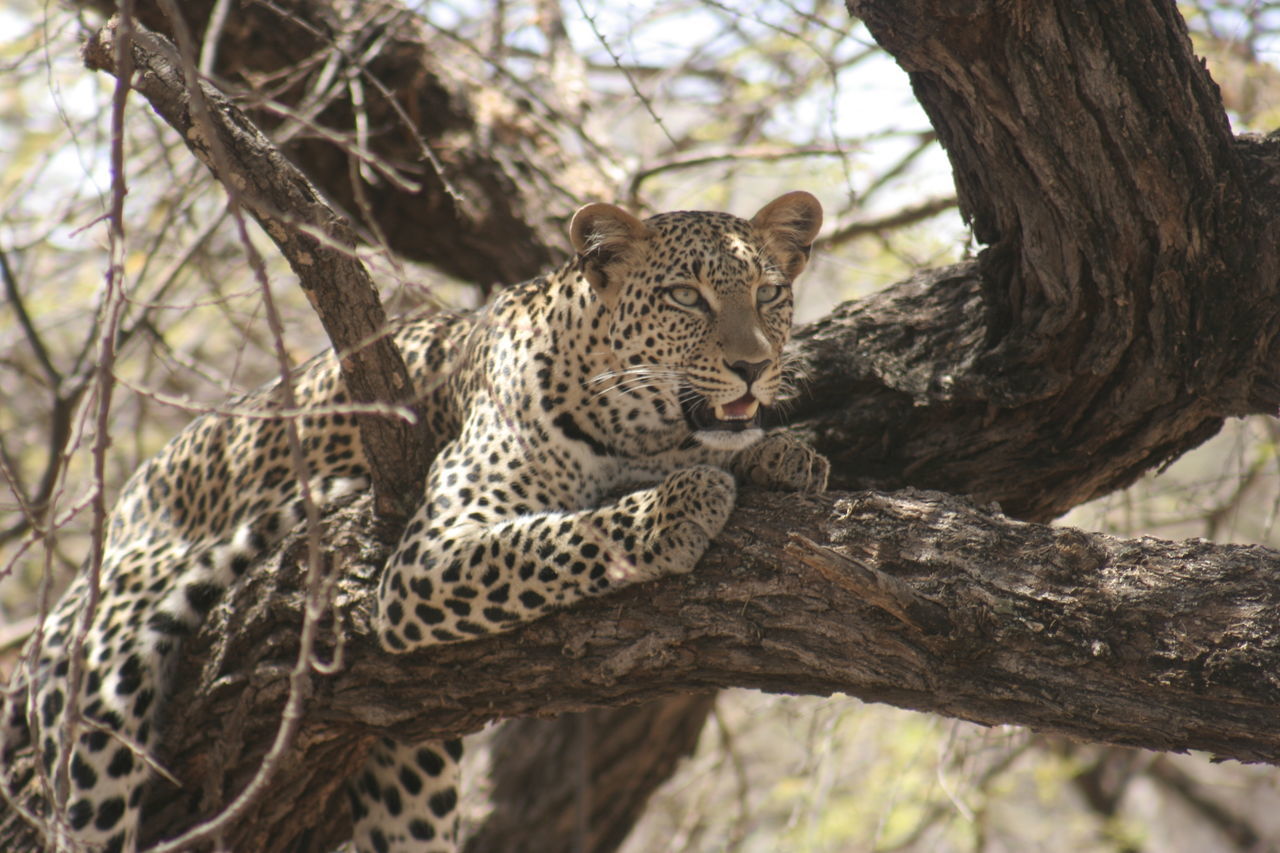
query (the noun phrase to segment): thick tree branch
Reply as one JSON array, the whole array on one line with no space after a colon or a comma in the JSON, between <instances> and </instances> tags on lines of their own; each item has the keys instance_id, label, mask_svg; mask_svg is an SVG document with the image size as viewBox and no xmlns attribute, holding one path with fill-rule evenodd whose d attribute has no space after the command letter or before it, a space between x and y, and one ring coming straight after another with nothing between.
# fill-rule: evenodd
<instances>
[{"instance_id":1,"label":"thick tree branch","mask_svg":"<svg viewBox=\"0 0 1280 853\"><path fill-rule=\"evenodd\" d=\"M1212 82L1193 53L1174 3L1128 2L1116 8L1074 3L971 3L962 10L936 0L863 0L849 5L906 70L954 165L962 208L987 248L975 263L924 273L863 303L847 305L802 333L799 344L810 365L810 394L797 405L808 433L833 460L837 483L885 488L922 485L999 501L1012 515L1043 520L1131 482L1142 472L1180 455L1217 431L1223 417L1276 409L1280 401L1274 367L1280 348L1280 217L1273 143L1233 141Z\"/></svg>"},{"instance_id":2,"label":"thick tree branch","mask_svg":"<svg viewBox=\"0 0 1280 853\"><path fill-rule=\"evenodd\" d=\"M1280 555L1266 548L1120 539L1016 522L940 494L907 492L892 496L870 493L808 497L749 496L698 572L558 615L508 638L435 650L420 661L354 652L325 713L345 715L413 737L438 732L439 721L422 722L419 710L444 707L449 729L479 727L492 713L522 715L570 710L708 687L740 686L819 693L840 692L989 723L1013 722L1087 738L1159 749L1203 749L1242 760L1280 762L1280 722L1252 718L1280 702ZM371 710L359 698L347 705L344 686L373 685L386 692ZM823 558L809 546L794 554L805 538L836 553L822 570L806 564ZM894 587L894 605L879 591Z\"/></svg>"},{"instance_id":3,"label":"thick tree branch","mask_svg":"<svg viewBox=\"0 0 1280 853\"><path fill-rule=\"evenodd\" d=\"M317 682L289 767L277 783L289 795L264 802L227 839L233 849L281 849L307 831L318 849L344 832L339 776L356 768L371 739L383 733L408 740L469 732L498 717L546 715L736 686L824 695L835 692L986 723L1014 723L1094 741L1167 750L1203 749L1223 758L1280 763L1280 553L1259 547L1129 540L1017 522L944 494L908 491L792 497L747 492L729 527L694 574L629 590L547 618L511 634L409 656L389 656L378 649L366 626L379 546L360 531L367 500L336 514L335 564L342 572L333 634L344 637L341 671ZM283 545L283 560L252 576L222 603L186 651L173 706L184 709L166 733L166 756L187 792L159 791L148 830L161 836L187 821L192 792L202 792L201 810L212 810L251 774L272 735L301 618L301 538Z\"/></svg>"}]
</instances>

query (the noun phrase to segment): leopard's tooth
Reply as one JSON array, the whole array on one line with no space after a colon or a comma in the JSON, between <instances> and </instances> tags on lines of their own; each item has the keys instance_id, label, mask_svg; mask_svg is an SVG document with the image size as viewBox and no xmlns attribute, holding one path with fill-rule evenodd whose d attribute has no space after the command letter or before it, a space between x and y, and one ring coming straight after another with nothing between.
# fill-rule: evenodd
<instances>
[{"instance_id":1,"label":"leopard's tooth","mask_svg":"<svg viewBox=\"0 0 1280 853\"><path fill-rule=\"evenodd\" d=\"M760 404L758 400L753 400L743 418L748 419L754 417L759 408Z\"/></svg>"},{"instance_id":2,"label":"leopard's tooth","mask_svg":"<svg viewBox=\"0 0 1280 853\"><path fill-rule=\"evenodd\" d=\"M727 416L723 405L719 404L715 404L713 407L713 411L714 415L717 420L725 420Z\"/></svg>"}]
</instances>

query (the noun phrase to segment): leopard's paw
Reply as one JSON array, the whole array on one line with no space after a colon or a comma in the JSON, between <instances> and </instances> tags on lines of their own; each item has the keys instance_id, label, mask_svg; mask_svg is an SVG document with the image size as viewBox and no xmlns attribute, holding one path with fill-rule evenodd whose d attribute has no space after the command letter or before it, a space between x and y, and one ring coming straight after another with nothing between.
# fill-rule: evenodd
<instances>
[{"instance_id":1,"label":"leopard's paw","mask_svg":"<svg viewBox=\"0 0 1280 853\"><path fill-rule=\"evenodd\" d=\"M645 550L658 574L685 574L692 570L711 542L722 530L733 508L736 498L736 489L732 475L721 469L710 466L694 466L671 473L655 490L651 518L652 525L646 538Z\"/></svg>"},{"instance_id":2,"label":"leopard's paw","mask_svg":"<svg viewBox=\"0 0 1280 853\"><path fill-rule=\"evenodd\" d=\"M786 432L775 432L736 455L733 464L733 471L746 483L768 489L780 491L819 492L826 490L830 467L828 460L801 440Z\"/></svg>"}]
</instances>

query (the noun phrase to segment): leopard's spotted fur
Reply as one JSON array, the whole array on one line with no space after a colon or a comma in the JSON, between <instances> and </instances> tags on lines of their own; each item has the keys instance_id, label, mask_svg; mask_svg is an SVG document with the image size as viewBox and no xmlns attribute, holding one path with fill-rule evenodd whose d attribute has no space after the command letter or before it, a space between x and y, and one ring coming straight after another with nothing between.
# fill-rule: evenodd
<instances>
[{"instance_id":1,"label":"leopard's spotted fur","mask_svg":"<svg viewBox=\"0 0 1280 853\"><path fill-rule=\"evenodd\" d=\"M822 219L814 197L797 191L778 198L749 221L721 213L676 211L640 221L612 205L589 205L578 212L570 228L577 259L555 273L508 290L482 311L407 322L396 333L435 434L452 437L432 464L425 496L380 579L375 622L383 647L394 653L501 632L587 596L691 569L733 509L736 475L772 489L822 489L827 462L786 433L763 434L760 413L777 401L792 310L791 288ZM278 407L280 390L270 388L232 404L236 415L207 415L194 423L131 477L110 520L97 607L87 634L79 707L98 726L77 731L54 838L56 846L127 850L135 845L140 799L150 773L135 751L156 745L157 706L164 700L163 674L176 646L266 547L303 519L300 491ZM363 851L454 849L455 778L460 743L402 744L380 743L351 787L357 847ZM6 752L32 744L52 776L60 764L59 732L67 699L70 643L87 593L83 579L69 590L43 629L40 647L14 678ZM365 461L334 358L321 356L299 374L294 393L310 413L298 420L312 493L322 501L365 485Z\"/></svg>"}]
</instances>

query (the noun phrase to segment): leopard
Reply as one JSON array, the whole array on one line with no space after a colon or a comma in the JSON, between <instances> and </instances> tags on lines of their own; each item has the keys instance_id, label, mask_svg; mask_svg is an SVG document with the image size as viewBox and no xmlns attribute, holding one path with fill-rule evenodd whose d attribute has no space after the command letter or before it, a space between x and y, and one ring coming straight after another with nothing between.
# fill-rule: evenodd
<instances>
[{"instance_id":1,"label":"leopard","mask_svg":"<svg viewBox=\"0 0 1280 853\"><path fill-rule=\"evenodd\" d=\"M575 602L692 570L728 521L740 484L780 491L825 490L830 466L822 455L776 423L792 387L784 354L792 326L795 280L806 266L823 218L821 204L808 192L791 191L770 202L748 220L720 211L674 211L641 218L603 201L580 208L569 222L570 258L553 272L504 290L479 310L431 313L398 323L390 333L403 354L429 434L444 440L429 469L423 495L376 581L371 624L381 649L394 655L501 634ZM143 792L154 780L165 696L176 652L233 584L316 507L371 487L360 433L336 355L318 356L288 378L296 408L287 413L283 378L198 418L128 479L107 522L96 588L82 575L51 610L6 691L4 757L24 747L43 765L50 848L125 853L137 849ZM460 740L406 743L382 737L348 787L353 845L361 853L457 850ZM84 722L69 732L63 722L73 695Z\"/></svg>"}]
</instances>

